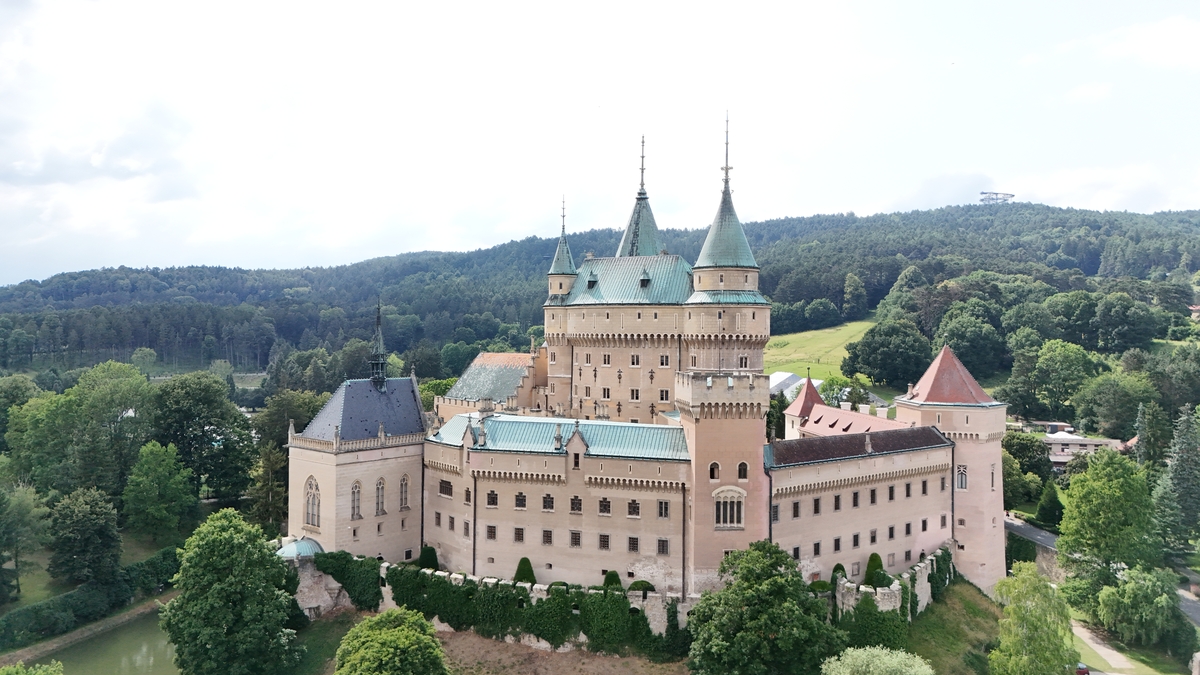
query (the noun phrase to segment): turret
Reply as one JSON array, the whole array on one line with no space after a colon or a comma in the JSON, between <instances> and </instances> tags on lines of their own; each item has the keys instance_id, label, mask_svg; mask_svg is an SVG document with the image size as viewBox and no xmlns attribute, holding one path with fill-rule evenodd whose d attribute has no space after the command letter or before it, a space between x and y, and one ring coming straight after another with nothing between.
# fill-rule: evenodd
<instances>
[{"instance_id":1,"label":"turret","mask_svg":"<svg viewBox=\"0 0 1200 675\"><path fill-rule=\"evenodd\" d=\"M726 160L724 168L724 186L718 211L709 229L700 253L693 267L693 283L696 291L745 290L757 291L758 287L758 267L733 205L730 186L728 152L728 123L727 119L726 140Z\"/></svg>"},{"instance_id":2,"label":"turret","mask_svg":"<svg viewBox=\"0 0 1200 675\"><path fill-rule=\"evenodd\" d=\"M548 273L549 295L553 296L558 295L566 296L570 293L577 274L577 270L565 234L565 201L564 199L562 219L563 219L560 237L551 267Z\"/></svg>"},{"instance_id":3,"label":"turret","mask_svg":"<svg viewBox=\"0 0 1200 675\"><path fill-rule=\"evenodd\" d=\"M641 183L632 213L616 253L614 257L650 256L657 255L664 250L649 203L644 181L644 137L642 137L642 146Z\"/></svg>"}]
</instances>

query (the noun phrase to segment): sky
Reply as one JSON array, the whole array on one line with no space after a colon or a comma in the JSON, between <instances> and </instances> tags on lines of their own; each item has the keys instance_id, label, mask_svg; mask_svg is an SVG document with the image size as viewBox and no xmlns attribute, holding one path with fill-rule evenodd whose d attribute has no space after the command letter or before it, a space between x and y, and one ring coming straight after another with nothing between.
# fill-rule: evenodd
<instances>
[{"instance_id":1,"label":"sky","mask_svg":"<svg viewBox=\"0 0 1200 675\"><path fill-rule=\"evenodd\" d=\"M556 236L564 198L568 232L625 226L638 188L641 137L645 137L646 187L660 228L698 228L710 223L719 201L727 113L734 201L743 222L824 213L871 214L976 202L983 190L1015 193L1016 200L1079 208L1144 212L1200 208L1200 2L843 2L535 3L97 2L0 0L0 285L100 266L161 267L196 264L264 268L327 266L417 250L470 250L530 236Z\"/></svg>"}]
</instances>

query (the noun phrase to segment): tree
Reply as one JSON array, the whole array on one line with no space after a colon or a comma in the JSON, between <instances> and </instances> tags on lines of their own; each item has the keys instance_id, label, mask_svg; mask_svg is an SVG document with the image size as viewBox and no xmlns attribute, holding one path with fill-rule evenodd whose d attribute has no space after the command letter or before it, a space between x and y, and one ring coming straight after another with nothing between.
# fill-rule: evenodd
<instances>
[{"instance_id":1,"label":"tree","mask_svg":"<svg viewBox=\"0 0 1200 675\"><path fill-rule=\"evenodd\" d=\"M874 646L872 647L854 647L848 648L840 654L829 658L821 666L821 675L934 675L934 671L928 661L919 656L900 650Z\"/></svg>"},{"instance_id":2,"label":"tree","mask_svg":"<svg viewBox=\"0 0 1200 675\"><path fill-rule=\"evenodd\" d=\"M1132 348L1148 349L1155 335L1156 325L1148 305L1134 300L1125 292L1117 292L1106 295L1097 303L1092 323L1094 327L1099 351L1118 354Z\"/></svg>"},{"instance_id":3,"label":"tree","mask_svg":"<svg viewBox=\"0 0 1200 675\"><path fill-rule=\"evenodd\" d=\"M183 675L244 675L286 673L298 662L301 653L294 644L295 632L285 628L293 599L286 590L288 565L270 549L260 528L247 523L233 509L224 509L209 517L185 543L180 556L180 568L172 583L180 594L163 609L160 624L176 648L175 663Z\"/></svg>"},{"instance_id":4,"label":"tree","mask_svg":"<svg viewBox=\"0 0 1200 675\"><path fill-rule=\"evenodd\" d=\"M1011 510L1028 499L1027 485L1020 471L1019 463L1006 451L1002 451L1003 501L1005 510Z\"/></svg>"},{"instance_id":5,"label":"tree","mask_svg":"<svg viewBox=\"0 0 1200 675\"><path fill-rule=\"evenodd\" d=\"M288 511L287 492L283 479L287 466L287 458L272 441L262 445L257 462L251 472L252 483L249 488L248 495L251 501L251 516L270 536L279 533Z\"/></svg>"},{"instance_id":6,"label":"tree","mask_svg":"<svg viewBox=\"0 0 1200 675\"><path fill-rule=\"evenodd\" d=\"M1170 631L1175 614L1179 612L1179 598L1175 586L1177 575L1167 570L1158 569L1152 570L1130 569L1123 572L1118 586L1107 586L1100 592L1098 616L1104 627L1120 635L1123 641L1147 646L1156 644Z\"/></svg>"},{"instance_id":7,"label":"tree","mask_svg":"<svg viewBox=\"0 0 1200 675\"><path fill-rule=\"evenodd\" d=\"M908 645L908 624L904 617L894 611L883 612L879 610L873 594L864 592L852 612L843 613L838 627L848 632L848 644L852 647L864 647L879 646L891 649L905 649Z\"/></svg>"},{"instance_id":8,"label":"tree","mask_svg":"<svg viewBox=\"0 0 1200 675\"><path fill-rule=\"evenodd\" d=\"M1102 374L1087 381L1073 397L1077 418L1077 425L1083 432L1097 432L1106 437L1126 440L1134 436L1138 410L1156 398L1157 394L1147 375L1140 373L1129 374L1113 372Z\"/></svg>"},{"instance_id":9,"label":"tree","mask_svg":"<svg viewBox=\"0 0 1200 675\"><path fill-rule=\"evenodd\" d=\"M3 491L4 507L0 512L0 548L12 561L16 592L21 593L20 577L35 566L25 555L37 551L45 544L47 520L50 511L32 486L26 485L16 485L11 490Z\"/></svg>"},{"instance_id":10,"label":"tree","mask_svg":"<svg viewBox=\"0 0 1200 675\"><path fill-rule=\"evenodd\" d=\"M1192 549L1189 540L1189 532L1184 522L1174 481L1172 467L1168 467L1161 475L1152 493L1154 532L1161 545L1165 557L1169 560L1178 562L1183 560Z\"/></svg>"},{"instance_id":11,"label":"tree","mask_svg":"<svg viewBox=\"0 0 1200 675\"><path fill-rule=\"evenodd\" d=\"M929 342L911 321L881 321L866 331L861 340L846 345L847 354L841 365L841 372L849 378L860 372L875 383L903 389L908 383L915 383L933 361Z\"/></svg>"},{"instance_id":12,"label":"tree","mask_svg":"<svg viewBox=\"0 0 1200 675\"><path fill-rule=\"evenodd\" d=\"M8 427L8 410L15 406L23 406L26 402L40 393L40 388L27 376L19 374L6 377L0 377L0 454L6 454L9 449L4 437Z\"/></svg>"},{"instance_id":13,"label":"tree","mask_svg":"<svg viewBox=\"0 0 1200 675\"><path fill-rule=\"evenodd\" d=\"M1073 477L1057 544L1061 563L1069 570L1082 564L1094 564L1107 568L1118 562L1130 567L1141 564L1153 566L1160 559L1160 549L1153 537L1152 505L1144 476L1132 461L1104 447L1092 455L1085 472Z\"/></svg>"},{"instance_id":14,"label":"tree","mask_svg":"<svg viewBox=\"0 0 1200 675\"><path fill-rule=\"evenodd\" d=\"M858 376L849 378L836 375L829 375L821 384L818 391L825 403L836 408L843 402L848 402L855 406L870 403L869 392L864 384Z\"/></svg>"},{"instance_id":15,"label":"tree","mask_svg":"<svg viewBox=\"0 0 1200 675\"><path fill-rule=\"evenodd\" d=\"M1053 466L1049 456L1049 446L1037 435L1008 431L1002 439L1002 448L1019 462L1020 473L1033 473L1045 480L1049 480L1054 475Z\"/></svg>"},{"instance_id":16,"label":"tree","mask_svg":"<svg viewBox=\"0 0 1200 675\"><path fill-rule=\"evenodd\" d=\"M761 541L751 544L748 550L732 552L722 560L718 573L725 583L723 590L705 594L690 613L689 626L694 638L690 652L692 671L701 675L727 675L731 673L763 673L798 674L815 672L825 659L840 652L845 645L846 634L827 623L828 605L811 592L790 556L773 543Z\"/></svg>"},{"instance_id":17,"label":"tree","mask_svg":"<svg viewBox=\"0 0 1200 675\"><path fill-rule=\"evenodd\" d=\"M868 304L868 299L865 287L861 279L853 273L847 273L845 279L842 308L842 316L849 321L861 319L866 316L869 309Z\"/></svg>"},{"instance_id":18,"label":"tree","mask_svg":"<svg viewBox=\"0 0 1200 675\"><path fill-rule=\"evenodd\" d=\"M138 463L134 467L123 495L124 509L127 526L134 531L150 535L153 541L178 533L181 520L196 508L198 501L191 482L192 470L182 465L174 445L163 446L153 440L142 447Z\"/></svg>"},{"instance_id":19,"label":"tree","mask_svg":"<svg viewBox=\"0 0 1200 675\"><path fill-rule=\"evenodd\" d=\"M198 491L202 482L218 498L230 499L240 496L249 481L248 472L252 462L251 453L252 446L247 419L228 398L226 385L219 377L207 372L194 372L172 378L159 386L156 395L156 439L163 445L175 444L183 464L193 470L192 481Z\"/></svg>"},{"instance_id":20,"label":"tree","mask_svg":"<svg viewBox=\"0 0 1200 675\"><path fill-rule=\"evenodd\" d=\"M1181 409L1174 430L1174 436L1168 452L1174 486L1184 527L1195 536L1200 532L1200 435L1197 431L1192 409L1186 406Z\"/></svg>"},{"instance_id":21,"label":"tree","mask_svg":"<svg viewBox=\"0 0 1200 675\"><path fill-rule=\"evenodd\" d=\"M1046 402L1052 415L1059 419L1072 419L1074 413L1068 402L1090 377L1094 375L1095 366L1085 350L1078 345L1059 340L1051 340L1044 343L1039 352L1037 365L1031 377L1036 384L1041 398Z\"/></svg>"},{"instance_id":22,"label":"tree","mask_svg":"<svg viewBox=\"0 0 1200 675\"><path fill-rule=\"evenodd\" d=\"M5 666L0 666L0 675L63 675L63 667L61 663L57 661L53 661L47 665L36 665L25 667L22 662L15 665Z\"/></svg>"},{"instance_id":23,"label":"tree","mask_svg":"<svg viewBox=\"0 0 1200 675\"><path fill-rule=\"evenodd\" d=\"M1078 662L1079 654L1070 644L1072 637L1070 613L1067 605L1050 584L1037 573L1036 563L1014 562L1011 576L997 582L995 591L997 599L1004 605L1004 615L1000 622L999 644L988 656L990 671L993 675L1061 675L1070 671Z\"/></svg>"},{"instance_id":24,"label":"tree","mask_svg":"<svg viewBox=\"0 0 1200 675\"><path fill-rule=\"evenodd\" d=\"M76 582L95 580L102 583L113 582L120 571L121 540L117 527L117 512L104 493L95 488L81 488L63 498L52 510L50 532L51 538L48 571L52 577L67 579Z\"/></svg>"},{"instance_id":25,"label":"tree","mask_svg":"<svg viewBox=\"0 0 1200 675\"><path fill-rule=\"evenodd\" d=\"M266 398L266 407L253 418L252 425L260 443L273 443L279 447L287 445L289 423L294 422L296 432L300 434L330 398L330 394L284 389Z\"/></svg>"},{"instance_id":26,"label":"tree","mask_svg":"<svg viewBox=\"0 0 1200 675\"><path fill-rule=\"evenodd\" d=\"M536 584L537 582L530 560L526 557L522 557L519 561L518 566L512 581L519 583L525 583Z\"/></svg>"},{"instance_id":27,"label":"tree","mask_svg":"<svg viewBox=\"0 0 1200 675\"><path fill-rule=\"evenodd\" d=\"M1171 421L1158 403L1152 401L1147 403L1139 405L1134 428L1137 439L1134 453L1139 464L1158 463L1165 461L1165 454L1170 442L1173 431Z\"/></svg>"},{"instance_id":28,"label":"tree","mask_svg":"<svg viewBox=\"0 0 1200 675\"><path fill-rule=\"evenodd\" d=\"M1046 480L1044 485L1037 509L1036 516L1037 520L1047 525L1058 526L1062 520L1064 508L1059 498L1057 487L1054 481Z\"/></svg>"},{"instance_id":29,"label":"tree","mask_svg":"<svg viewBox=\"0 0 1200 675\"><path fill-rule=\"evenodd\" d=\"M131 356L131 364L143 374L148 376L151 370L157 361L157 355L154 350L146 347L140 347L135 349Z\"/></svg>"},{"instance_id":30,"label":"tree","mask_svg":"<svg viewBox=\"0 0 1200 675\"><path fill-rule=\"evenodd\" d=\"M805 310L805 319L809 329L812 330L830 327L841 323L842 317L835 304L826 298L817 298L808 304Z\"/></svg>"},{"instance_id":31,"label":"tree","mask_svg":"<svg viewBox=\"0 0 1200 675\"><path fill-rule=\"evenodd\" d=\"M444 654L433 627L420 613L406 608L388 610L374 617L367 618L350 629L343 638L336 654L336 675L436 675L448 673L444 660Z\"/></svg>"},{"instance_id":32,"label":"tree","mask_svg":"<svg viewBox=\"0 0 1200 675\"><path fill-rule=\"evenodd\" d=\"M949 345L969 371L980 377L988 376L996 371L1005 352L1005 345L1000 335L993 326L978 318L967 314L952 315L948 313L939 326L933 346L935 352L945 345Z\"/></svg>"},{"instance_id":33,"label":"tree","mask_svg":"<svg viewBox=\"0 0 1200 675\"><path fill-rule=\"evenodd\" d=\"M439 564L436 549L430 546L422 546L420 552L418 559L418 567L425 569L431 569L435 570L439 569Z\"/></svg>"}]
</instances>

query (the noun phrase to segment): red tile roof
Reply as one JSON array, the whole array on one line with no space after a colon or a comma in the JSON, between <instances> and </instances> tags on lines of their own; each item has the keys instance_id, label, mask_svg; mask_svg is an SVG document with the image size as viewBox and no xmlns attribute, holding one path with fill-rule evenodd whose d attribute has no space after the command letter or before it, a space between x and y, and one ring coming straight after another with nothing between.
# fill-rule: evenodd
<instances>
[{"instance_id":1,"label":"red tile roof","mask_svg":"<svg viewBox=\"0 0 1200 675\"><path fill-rule=\"evenodd\" d=\"M864 432L874 430L908 428L910 424L826 405L811 380L806 379L806 383L799 392L796 399L785 411L785 415L800 418L798 428L813 436L829 436Z\"/></svg>"},{"instance_id":2,"label":"red tile roof","mask_svg":"<svg viewBox=\"0 0 1200 675\"><path fill-rule=\"evenodd\" d=\"M798 393L794 402L785 410L785 414L800 417L808 417L814 405L824 405L824 402L817 389L812 383L811 378L805 378L805 383Z\"/></svg>"},{"instance_id":3,"label":"red tile roof","mask_svg":"<svg viewBox=\"0 0 1200 675\"><path fill-rule=\"evenodd\" d=\"M907 400L924 403L979 404L990 404L996 402L979 385L966 368L948 346L944 346L920 380L913 388L911 395L905 396Z\"/></svg>"}]
</instances>

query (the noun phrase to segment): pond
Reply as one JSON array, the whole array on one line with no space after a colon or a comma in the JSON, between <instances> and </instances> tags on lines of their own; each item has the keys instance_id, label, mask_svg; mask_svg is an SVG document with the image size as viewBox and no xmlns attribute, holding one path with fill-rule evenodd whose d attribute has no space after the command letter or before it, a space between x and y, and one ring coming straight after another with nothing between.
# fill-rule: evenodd
<instances>
[{"instance_id":1,"label":"pond","mask_svg":"<svg viewBox=\"0 0 1200 675\"><path fill-rule=\"evenodd\" d=\"M174 648L158 625L159 616L155 613L150 613L112 630L71 646L41 659L36 663L48 663L54 659L64 664L64 675L178 675L179 671L173 663Z\"/></svg>"}]
</instances>

